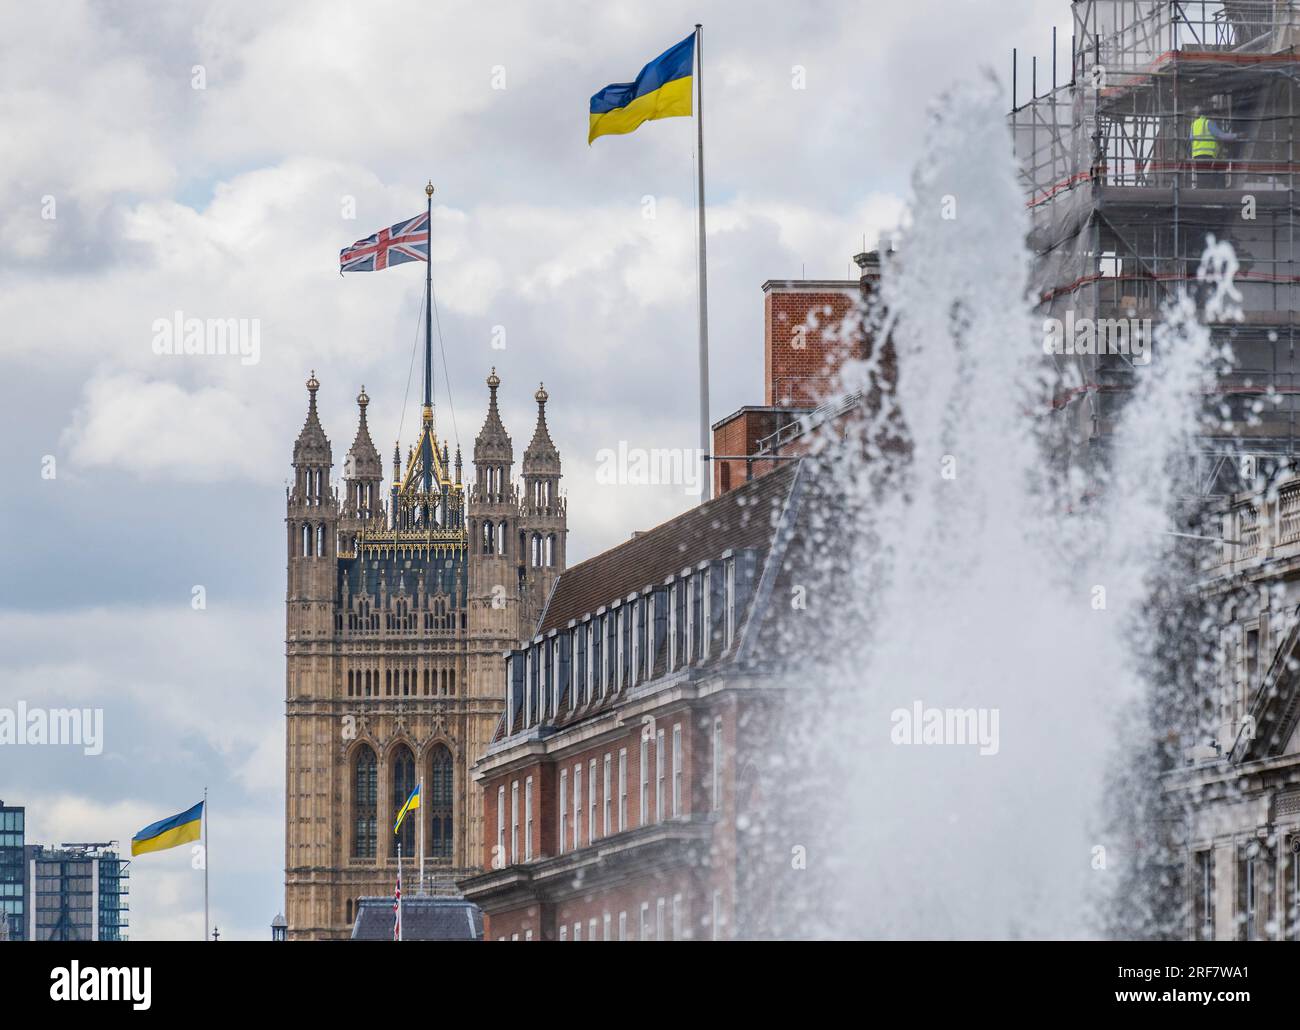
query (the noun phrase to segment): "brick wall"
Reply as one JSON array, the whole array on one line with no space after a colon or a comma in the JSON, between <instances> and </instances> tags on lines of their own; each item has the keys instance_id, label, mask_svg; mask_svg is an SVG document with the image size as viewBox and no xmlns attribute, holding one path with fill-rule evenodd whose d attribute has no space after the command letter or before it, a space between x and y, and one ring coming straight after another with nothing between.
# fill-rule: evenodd
<instances>
[{"instance_id":1,"label":"brick wall","mask_svg":"<svg viewBox=\"0 0 1300 1030\"><path fill-rule=\"evenodd\" d=\"M713 454L725 456L746 455L754 453L760 440L796 420L806 409L759 407L744 407L713 427ZM715 461L712 469L714 496L720 496L759 474L752 463L744 461Z\"/></svg>"},{"instance_id":2,"label":"brick wall","mask_svg":"<svg viewBox=\"0 0 1300 1030\"><path fill-rule=\"evenodd\" d=\"M515 907L485 911L485 940L559 940L561 926L566 940L574 939L574 924L580 924L579 939L591 939L591 920L596 920L596 939L605 939L605 914L610 916L609 939L620 940L619 914L626 913L625 940L642 940L641 905L647 905L647 939L712 939L715 895L717 891L720 932L729 934L735 900L735 867L737 856L735 789L736 771L735 754L738 714L734 699L702 707L669 706L620 734L552 758L484 778L488 837L495 842L497 789L505 785L507 851L510 837L509 800L513 781L521 784L521 819L524 776L548 784L535 817L544 852L534 852L534 861L557 856L559 772L566 772L568 828L563 855L573 854L573 768L582 764L583 818L580 847L589 848L589 788L592 758L596 760L597 826L594 845L604 842L604 755L611 755L611 839L618 833L618 757L621 748L627 751L627 832L642 827L640 761L643 748L647 757L646 826L673 821L673 729L680 726L682 776L677 818L712 823L706 864L656 860L655 864L552 900L538 900ZM713 719L722 718L720 809L713 810ZM663 818L657 820L656 795L658 731L664 735ZM659 899L664 899L662 934L659 919ZM485 867L492 868L490 847Z\"/></svg>"},{"instance_id":3,"label":"brick wall","mask_svg":"<svg viewBox=\"0 0 1300 1030\"><path fill-rule=\"evenodd\" d=\"M856 315L861 297L860 282L847 281L769 281L764 284L764 320L765 406L814 407L823 400L846 353L860 351L863 339Z\"/></svg>"}]
</instances>

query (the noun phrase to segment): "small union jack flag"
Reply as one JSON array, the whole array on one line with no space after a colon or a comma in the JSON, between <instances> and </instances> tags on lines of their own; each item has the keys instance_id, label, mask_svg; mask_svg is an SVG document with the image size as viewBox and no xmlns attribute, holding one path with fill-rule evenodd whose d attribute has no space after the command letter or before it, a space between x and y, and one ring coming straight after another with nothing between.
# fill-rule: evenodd
<instances>
[{"instance_id":1,"label":"small union jack flag","mask_svg":"<svg viewBox=\"0 0 1300 1030\"><path fill-rule=\"evenodd\" d=\"M406 221L398 223L340 250L340 271L378 271L394 265L411 261L429 261L429 216L427 212Z\"/></svg>"},{"instance_id":2,"label":"small union jack flag","mask_svg":"<svg viewBox=\"0 0 1300 1030\"><path fill-rule=\"evenodd\" d=\"M401 919L401 881L400 852L399 855L399 863L394 901L394 940L399 942L402 938Z\"/></svg>"}]
</instances>

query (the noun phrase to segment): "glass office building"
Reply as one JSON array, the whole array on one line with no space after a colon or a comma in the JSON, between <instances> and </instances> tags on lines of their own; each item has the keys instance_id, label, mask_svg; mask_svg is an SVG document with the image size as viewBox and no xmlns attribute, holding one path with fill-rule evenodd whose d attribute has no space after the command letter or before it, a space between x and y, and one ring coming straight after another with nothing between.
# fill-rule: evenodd
<instances>
[{"instance_id":1,"label":"glass office building","mask_svg":"<svg viewBox=\"0 0 1300 1030\"><path fill-rule=\"evenodd\" d=\"M114 941L127 939L128 862L121 859L113 844L65 844L56 850L33 845L27 847L27 873L29 886L27 901L27 939L39 941Z\"/></svg>"},{"instance_id":2,"label":"glass office building","mask_svg":"<svg viewBox=\"0 0 1300 1030\"><path fill-rule=\"evenodd\" d=\"M25 808L20 806L7 806L0 800L0 940L22 940L26 938L26 864L24 860L25 850Z\"/></svg>"}]
</instances>

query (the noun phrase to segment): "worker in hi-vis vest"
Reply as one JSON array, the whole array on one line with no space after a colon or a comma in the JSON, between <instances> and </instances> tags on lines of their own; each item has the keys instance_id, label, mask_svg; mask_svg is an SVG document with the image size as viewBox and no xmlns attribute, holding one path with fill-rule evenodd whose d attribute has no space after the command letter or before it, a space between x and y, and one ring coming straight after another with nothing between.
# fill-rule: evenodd
<instances>
[{"instance_id":1,"label":"worker in hi-vis vest","mask_svg":"<svg viewBox=\"0 0 1300 1030\"><path fill-rule=\"evenodd\" d=\"M1194 116L1191 127L1191 156L1196 172L1196 183L1199 188L1223 188L1226 184L1226 173L1223 169L1224 149L1220 143L1238 141L1239 136L1220 127L1216 121L1207 116L1198 105L1194 110Z\"/></svg>"}]
</instances>

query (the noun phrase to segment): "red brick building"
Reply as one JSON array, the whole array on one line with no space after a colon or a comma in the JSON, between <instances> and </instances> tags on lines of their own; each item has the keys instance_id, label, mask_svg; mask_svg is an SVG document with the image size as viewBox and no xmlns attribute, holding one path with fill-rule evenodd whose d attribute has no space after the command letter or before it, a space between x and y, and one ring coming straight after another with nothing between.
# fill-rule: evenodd
<instances>
[{"instance_id":1,"label":"red brick building","mask_svg":"<svg viewBox=\"0 0 1300 1030\"><path fill-rule=\"evenodd\" d=\"M801 463L793 462L562 573L529 646L507 654L506 712L487 752L474 767L484 806L484 872L459 884L466 897L485 911L484 940L680 940L765 936L765 908L789 866L788 857L772 862L752 840L761 821L776 692L762 646L781 605L769 603L785 589L784 559L800 511Z\"/></svg>"},{"instance_id":2,"label":"red brick building","mask_svg":"<svg viewBox=\"0 0 1300 1030\"><path fill-rule=\"evenodd\" d=\"M840 417L857 405L859 398L840 398L836 392L838 375L845 359L865 357L872 342L864 322L865 303L880 283L880 257L876 251L854 257L863 273L858 280L770 280L764 283L764 405L745 406L713 424L713 492L716 497L777 467L781 459L762 456L804 454L809 429Z\"/></svg>"}]
</instances>

